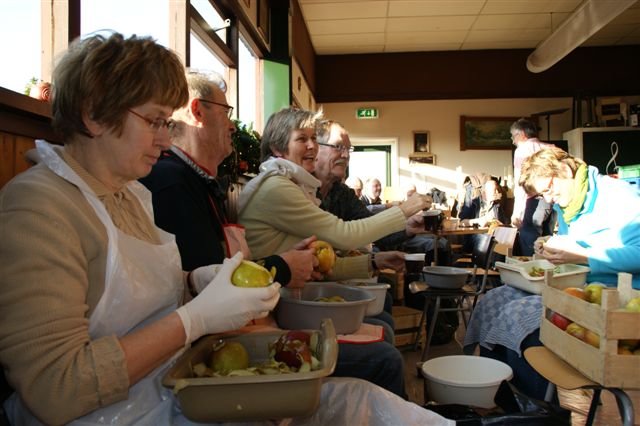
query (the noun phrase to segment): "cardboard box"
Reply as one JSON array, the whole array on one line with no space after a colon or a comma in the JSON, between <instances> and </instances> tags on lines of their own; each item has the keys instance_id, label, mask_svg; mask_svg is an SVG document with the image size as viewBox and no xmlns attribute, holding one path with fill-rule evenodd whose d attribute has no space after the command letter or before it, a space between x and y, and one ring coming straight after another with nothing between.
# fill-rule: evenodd
<instances>
[{"instance_id":1,"label":"cardboard box","mask_svg":"<svg viewBox=\"0 0 640 426\"><path fill-rule=\"evenodd\" d=\"M399 347L411 345L415 342L416 334L419 333L419 344L422 345L426 343L426 331L424 325L420 331L418 328L422 312L419 310L403 306L392 306L392 314L395 324L395 346Z\"/></svg>"},{"instance_id":2,"label":"cardboard box","mask_svg":"<svg viewBox=\"0 0 640 426\"><path fill-rule=\"evenodd\" d=\"M640 389L640 355L618 355L618 341L622 339L640 339L640 313L624 311L624 307L631 298L640 297L640 291L631 289L631 274L620 273L618 287L603 290L602 305L593 304L568 294L555 287L551 276L546 277L548 285L543 289L542 298L544 307L541 325L540 338L546 347L590 379L604 386L628 389ZM556 326L548 319L554 311L600 335L600 347L596 348L572 336Z\"/></svg>"}]
</instances>

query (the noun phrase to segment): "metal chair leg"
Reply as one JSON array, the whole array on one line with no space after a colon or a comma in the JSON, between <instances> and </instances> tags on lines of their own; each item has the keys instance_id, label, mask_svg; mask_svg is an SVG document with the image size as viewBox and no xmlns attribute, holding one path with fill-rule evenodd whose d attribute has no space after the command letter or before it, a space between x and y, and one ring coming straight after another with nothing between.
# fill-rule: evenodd
<instances>
[{"instance_id":1,"label":"metal chair leg","mask_svg":"<svg viewBox=\"0 0 640 426\"><path fill-rule=\"evenodd\" d=\"M423 309L416 333L416 336L413 345L413 350L416 351L418 350L418 346L420 341L421 332L423 328L425 325L428 309L430 302L430 298L426 296L425 297L424 307Z\"/></svg>"},{"instance_id":2,"label":"metal chair leg","mask_svg":"<svg viewBox=\"0 0 640 426\"><path fill-rule=\"evenodd\" d=\"M434 311L429 326L429 330L426 339L425 345L422 353L421 360L423 362L427 360L428 353L430 346L431 339L433 335L435 328L435 322L436 322L440 307L440 297L436 296Z\"/></svg>"},{"instance_id":3,"label":"metal chair leg","mask_svg":"<svg viewBox=\"0 0 640 426\"><path fill-rule=\"evenodd\" d=\"M593 395L590 406L585 426L591 426L593 423L598 406L600 403L600 397L602 388L594 388L593 391Z\"/></svg>"},{"instance_id":4,"label":"metal chair leg","mask_svg":"<svg viewBox=\"0 0 640 426\"><path fill-rule=\"evenodd\" d=\"M618 388L608 388L609 391L614 394L617 403L621 418L623 426L634 426L634 411L633 404L627 393L623 390Z\"/></svg>"}]
</instances>

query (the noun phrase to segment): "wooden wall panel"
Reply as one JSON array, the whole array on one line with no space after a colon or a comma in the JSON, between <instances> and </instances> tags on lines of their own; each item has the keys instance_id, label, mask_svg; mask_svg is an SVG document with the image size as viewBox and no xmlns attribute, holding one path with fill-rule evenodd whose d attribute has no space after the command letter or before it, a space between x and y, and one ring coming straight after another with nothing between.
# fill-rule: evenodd
<instances>
[{"instance_id":1,"label":"wooden wall panel","mask_svg":"<svg viewBox=\"0 0 640 426\"><path fill-rule=\"evenodd\" d=\"M535 74L526 70L526 60L532 49L437 52L396 53L349 55L321 55L316 57L315 80L315 93L317 103L333 102L457 99L572 97L580 92L597 96L615 96L638 95L640 91L637 62L640 55L640 46L579 47L547 71Z\"/></svg>"},{"instance_id":2,"label":"wooden wall panel","mask_svg":"<svg viewBox=\"0 0 640 426\"><path fill-rule=\"evenodd\" d=\"M25 158L25 153L30 149L35 148L35 143L34 139L28 137L18 136L8 133L0 132L0 188L2 187L17 174L29 168L30 165Z\"/></svg>"}]
</instances>

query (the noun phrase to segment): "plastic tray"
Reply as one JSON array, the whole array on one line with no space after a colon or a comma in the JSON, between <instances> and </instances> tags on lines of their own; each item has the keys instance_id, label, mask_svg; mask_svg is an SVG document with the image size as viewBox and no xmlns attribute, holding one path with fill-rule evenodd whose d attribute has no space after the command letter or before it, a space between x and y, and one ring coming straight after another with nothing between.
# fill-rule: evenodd
<instances>
[{"instance_id":1,"label":"plastic tray","mask_svg":"<svg viewBox=\"0 0 640 426\"><path fill-rule=\"evenodd\" d=\"M178 391L177 396L185 417L196 422L246 421L268 420L310 415L318 408L322 378L328 376L334 371L337 359L337 343L335 330L330 320L324 320L320 329L321 337L321 348L319 356L321 368L310 372L272 375L233 377L214 377L196 378L192 377L191 366L208 359L212 351L213 343L220 339L241 341L249 353L251 365L269 359L269 343L275 342L285 331L220 336L212 335L206 336L185 352L165 375L162 382L165 387L174 388L177 383L184 387Z\"/></svg>"},{"instance_id":2,"label":"plastic tray","mask_svg":"<svg viewBox=\"0 0 640 426\"><path fill-rule=\"evenodd\" d=\"M353 280L344 281L344 284L350 286L366 290L374 296L376 299L369 303L365 312L365 316L375 316L379 314L384 310L384 306L387 290L391 287L389 284L372 282L368 280Z\"/></svg>"},{"instance_id":3,"label":"plastic tray","mask_svg":"<svg viewBox=\"0 0 640 426\"><path fill-rule=\"evenodd\" d=\"M364 318L367 307L375 298L371 293L363 289L330 282L324 283L312 283L306 284L302 291L292 291L286 288L281 288L281 297L275 311L277 324L284 329L317 329L324 318L331 318L337 334L349 334L357 331L360 327ZM320 297L329 297L336 295L342 296L347 302L318 302L314 300Z\"/></svg>"},{"instance_id":4,"label":"plastic tray","mask_svg":"<svg viewBox=\"0 0 640 426\"><path fill-rule=\"evenodd\" d=\"M565 264L556 266L546 260L532 260L534 261L515 263L495 262L495 266L499 270L501 279L505 284L534 294L541 294L544 283L544 276L531 276L530 272L534 267L554 270L554 282L556 286L561 288L574 287L581 287L585 284L587 275L590 270L588 267L572 264Z\"/></svg>"}]
</instances>

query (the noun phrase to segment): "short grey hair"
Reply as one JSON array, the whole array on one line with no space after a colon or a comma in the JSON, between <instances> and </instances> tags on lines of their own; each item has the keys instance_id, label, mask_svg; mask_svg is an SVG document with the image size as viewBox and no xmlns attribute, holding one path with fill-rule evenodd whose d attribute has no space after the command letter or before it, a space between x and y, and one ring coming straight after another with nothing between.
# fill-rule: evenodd
<instances>
[{"instance_id":1,"label":"short grey hair","mask_svg":"<svg viewBox=\"0 0 640 426\"><path fill-rule=\"evenodd\" d=\"M281 110L271 115L267 122L262 136L261 145L261 161L265 161L271 157L276 150L287 154L288 150L289 137L294 130L311 128L316 129L319 121L322 117L322 109L316 112L292 107L288 107Z\"/></svg>"},{"instance_id":2,"label":"short grey hair","mask_svg":"<svg viewBox=\"0 0 640 426\"><path fill-rule=\"evenodd\" d=\"M191 69L186 69L186 77L189 94L189 99L200 98L206 98L211 96L216 88L220 89L224 93L226 93L227 85L223 77L218 73L214 71ZM173 121L173 125L170 129L170 137L174 143L177 143L179 138L184 134L184 122L183 120L186 116L189 105L175 111L172 117Z\"/></svg>"}]
</instances>

